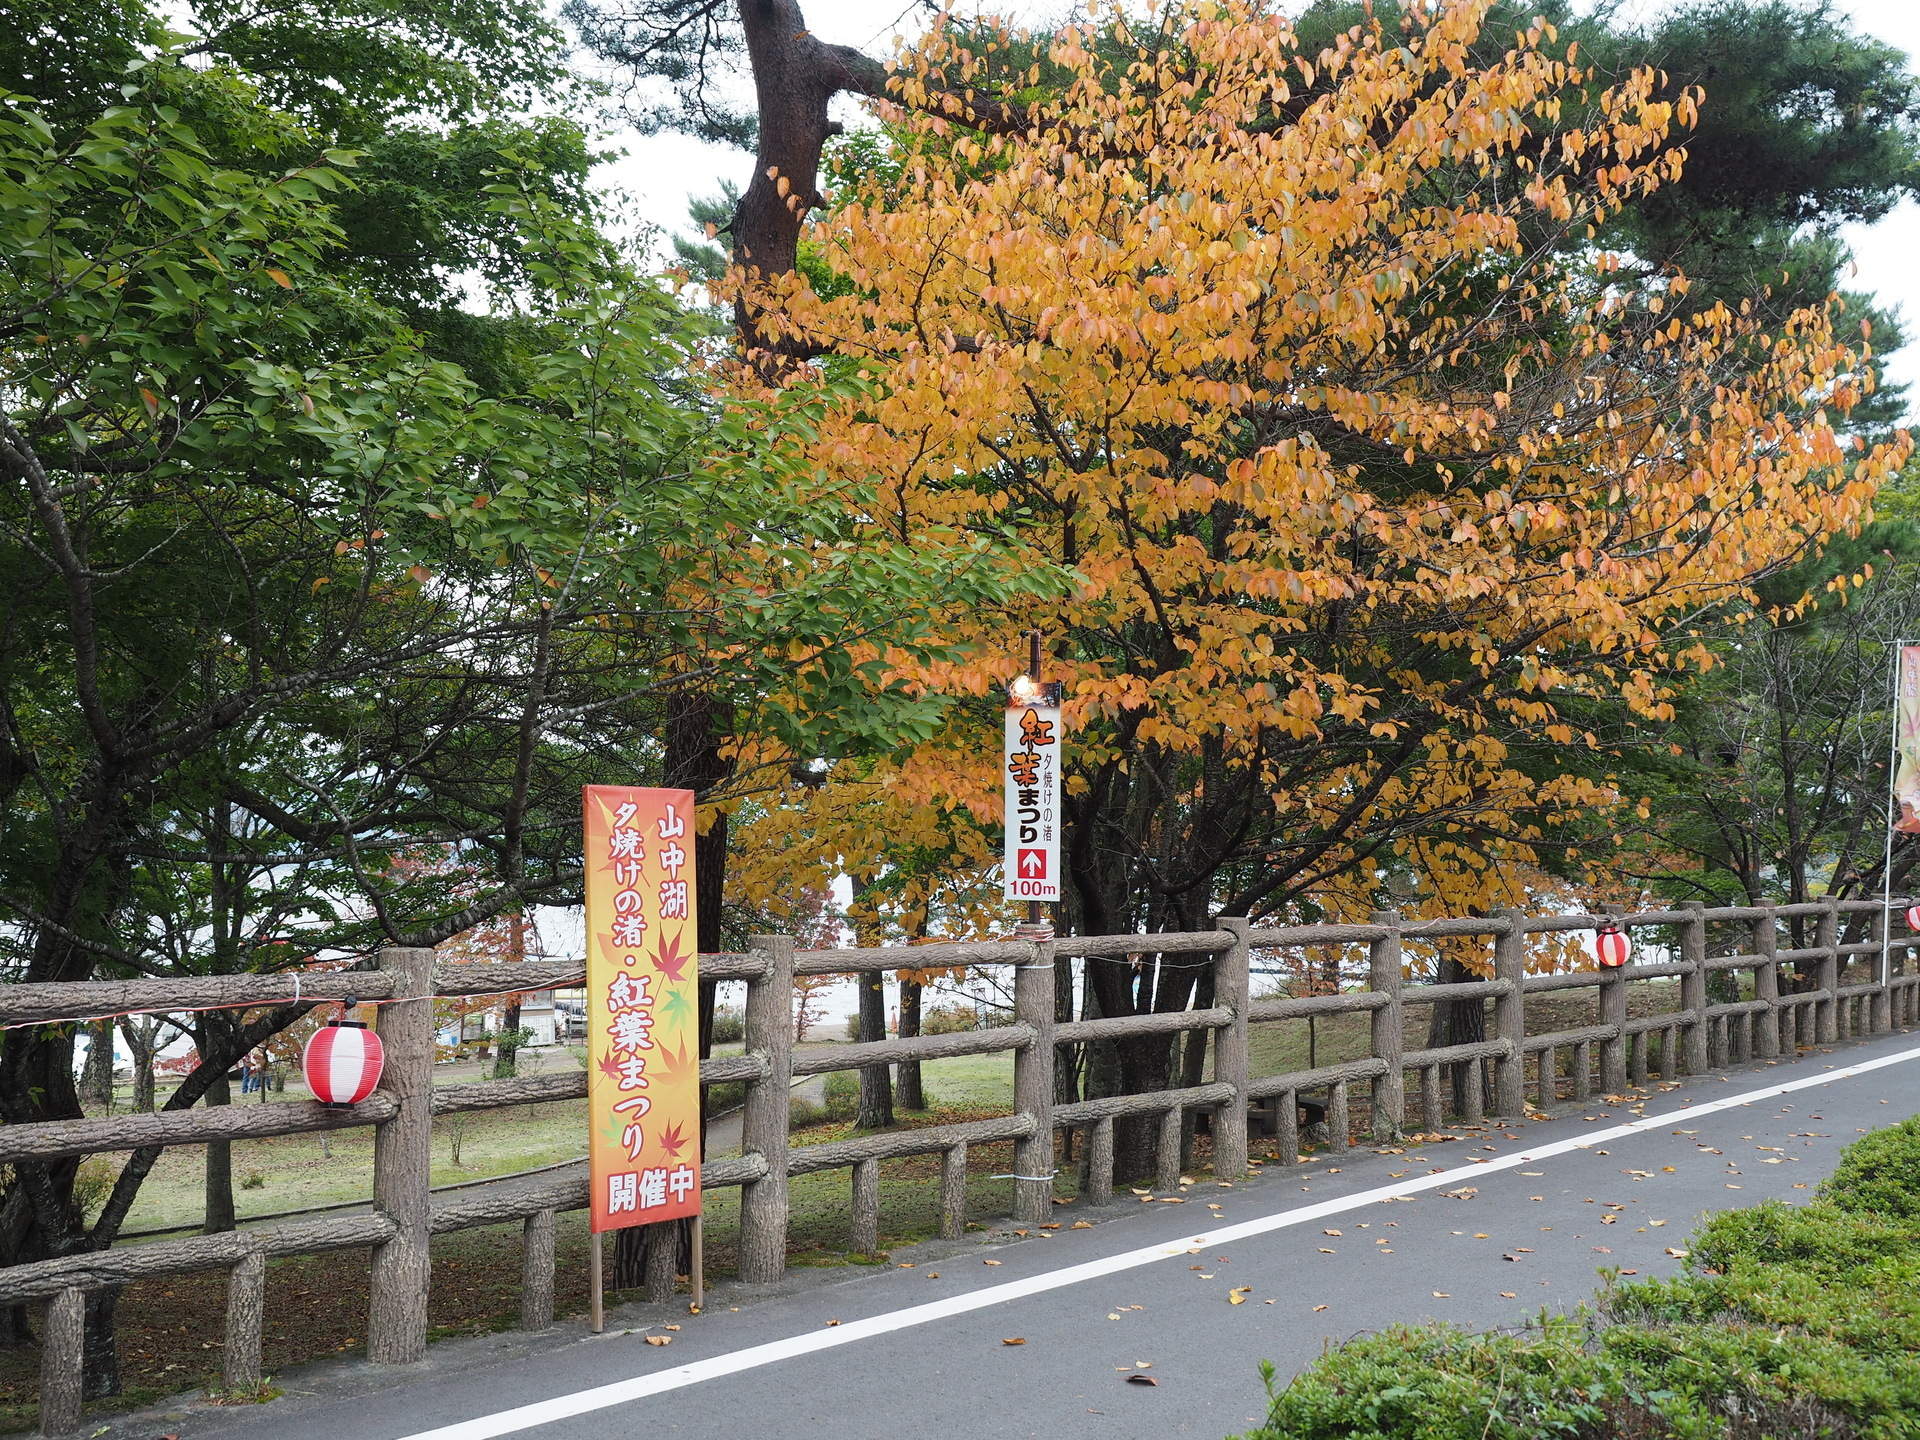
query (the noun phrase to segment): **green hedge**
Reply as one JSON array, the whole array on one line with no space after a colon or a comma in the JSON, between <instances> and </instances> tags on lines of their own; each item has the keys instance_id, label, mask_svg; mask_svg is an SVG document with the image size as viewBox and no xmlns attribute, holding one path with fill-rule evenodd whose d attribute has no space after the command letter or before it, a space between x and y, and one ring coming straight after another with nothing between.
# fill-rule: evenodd
<instances>
[{"instance_id":1,"label":"green hedge","mask_svg":"<svg viewBox=\"0 0 1920 1440\"><path fill-rule=\"evenodd\" d=\"M1910 1121L1855 1142L1816 1199L1800 1208L1777 1203L1712 1216L1697 1235L1683 1276L1606 1287L1594 1311L1549 1319L1520 1331L1475 1335L1448 1326L1396 1327L1334 1349L1274 1396L1267 1422L1247 1440L1506 1440L1560 1436L1591 1440L1881 1440L1920 1436L1920 1123Z\"/></svg>"}]
</instances>

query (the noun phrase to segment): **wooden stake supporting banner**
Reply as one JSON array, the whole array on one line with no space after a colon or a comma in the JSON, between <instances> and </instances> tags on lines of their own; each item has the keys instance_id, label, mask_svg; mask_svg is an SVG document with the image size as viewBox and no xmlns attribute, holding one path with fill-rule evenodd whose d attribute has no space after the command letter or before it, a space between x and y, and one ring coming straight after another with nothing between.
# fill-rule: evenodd
<instances>
[{"instance_id":1,"label":"wooden stake supporting banner","mask_svg":"<svg viewBox=\"0 0 1920 1440\"><path fill-rule=\"evenodd\" d=\"M590 1238L590 1325L592 1333L601 1334L604 1329L603 1288L603 1245L602 1232L594 1231Z\"/></svg>"},{"instance_id":2,"label":"wooden stake supporting banner","mask_svg":"<svg viewBox=\"0 0 1920 1440\"><path fill-rule=\"evenodd\" d=\"M692 1308L695 1313L704 1308L704 1246L703 1215L695 1215L692 1222L691 1243L691 1270Z\"/></svg>"}]
</instances>

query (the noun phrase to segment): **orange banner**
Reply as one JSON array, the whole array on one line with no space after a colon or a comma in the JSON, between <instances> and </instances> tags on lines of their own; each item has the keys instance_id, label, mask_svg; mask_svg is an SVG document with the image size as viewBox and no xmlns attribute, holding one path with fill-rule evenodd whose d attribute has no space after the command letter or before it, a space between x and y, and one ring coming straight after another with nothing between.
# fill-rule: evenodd
<instances>
[{"instance_id":1,"label":"orange banner","mask_svg":"<svg viewBox=\"0 0 1920 1440\"><path fill-rule=\"evenodd\" d=\"M585 786L585 889L589 1047L591 1227L594 1232L696 1215L701 1209L699 1138L697 943L694 916L694 797L692 791L614 786Z\"/></svg>"}]
</instances>

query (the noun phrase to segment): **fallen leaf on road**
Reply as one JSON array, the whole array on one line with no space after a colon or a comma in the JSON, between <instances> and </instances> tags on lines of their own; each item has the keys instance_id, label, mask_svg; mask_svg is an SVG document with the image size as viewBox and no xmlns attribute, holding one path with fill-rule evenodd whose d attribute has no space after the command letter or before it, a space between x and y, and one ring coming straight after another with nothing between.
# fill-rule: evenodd
<instances>
[{"instance_id":1,"label":"fallen leaf on road","mask_svg":"<svg viewBox=\"0 0 1920 1440\"><path fill-rule=\"evenodd\" d=\"M825 1323L829 1327L835 1327L840 1325L842 1323L837 1319L831 1319Z\"/></svg>"},{"instance_id":2,"label":"fallen leaf on road","mask_svg":"<svg viewBox=\"0 0 1920 1440\"><path fill-rule=\"evenodd\" d=\"M1318 1247L1320 1253L1332 1255L1338 1253L1335 1250L1324 1247Z\"/></svg>"},{"instance_id":3,"label":"fallen leaf on road","mask_svg":"<svg viewBox=\"0 0 1920 1440\"><path fill-rule=\"evenodd\" d=\"M1115 1312L1109 1312L1107 1318L1111 1321L1117 1321L1122 1318L1120 1314Z\"/></svg>"},{"instance_id":4,"label":"fallen leaf on road","mask_svg":"<svg viewBox=\"0 0 1920 1440\"><path fill-rule=\"evenodd\" d=\"M1183 1197L1159 1197L1159 1203L1187 1203Z\"/></svg>"},{"instance_id":5,"label":"fallen leaf on road","mask_svg":"<svg viewBox=\"0 0 1920 1440\"><path fill-rule=\"evenodd\" d=\"M1636 1275L1640 1272L1636 1269L1622 1269L1619 1273L1623 1275Z\"/></svg>"},{"instance_id":6,"label":"fallen leaf on road","mask_svg":"<svg viewBox=\"0 0 1920 1440\"><path fill-rule=\"evenodd\" d=\"M1075 1229L1094 1228L1092 1222L1081 1220L1073 1223L1070 1228Z\"/></svg>"},{"instance_id":7,"label":"fallen leaf on road","mask_svg":"<svg viewBox=\"0 0 1920 1440\"><path fill-rule=\"evenodd\" d=\"M1518 1256L1514 1254L1502 1254L1502 1260L1518 1263Z\"/></svg>"},{"instance_id":8,"label":"fallen leaf on road","mask_svg":"<svg viewBox=\"0 0 1920 1440\"><path fill-rule=\"evenodd\" d=\"M989 1266L999 1266L1004 1263L993 1259L985 1259L982 1263Z\"/></svg>"},{"instance_id":9,"label":"fallen leaf on road","mask_svg":"<svg viewBox=\"0 0 1920 1440\"><path fill-rule=\"evenodd\" d=\"M1043 1230L1059 1230L1061 1227L1057 1222L1042 1224L1039 1228Z\"/></svg>"},{"instance_id":10,"label":"fallen leaf on road","mask_svg":"<svg viewBox=\"0 0 1920 1440\"><path fill-rule=\"evenodd\" d=\"M939 1278L938 1272L928 1272L926 1278L932 1279Z\"/></svg>"},{"instance_id":11,"label":"fallen leaf on road","mask_svg":"<svg viewBox=\"0 0 1920 1440\"><path fill-rule=\"evenodd\" d=\"M1451 1298L1450 1293L1446 1292L1432 1292L1433 1298Z\"/></svg>"},{"instance_id":12,"label":"fallen leaf on road","mask_svg":"<svg viewBox=\"0 0 1920 1440\"><path fill-rule=\"evenodd\" d=\"M1662 1166L1662 1173L1677 1173L1676 1167L1672 1166Z\"/></svg>"},{"instance_id":13,"label":"fallen leaf on road","mask_svg":"<svg viewBox=\"0 0 1920 1440\"><path fill-rule=\"evenodd\" d=\"M1591 1248L1598 1253L1611 1253L1610 1247L1602 1246L1595 1246Z\"/></svg>"},{"instance_id":14,"label":"fallen leaf on road","mask_svg":"<svg viewBox=\"0 0 1920 1440\"><path fill-rule=\"evenodd\" d=\"M1529 1247L1516 1247L1516 1252L1524 1254L1534 1253Z\"/></svg>"},{"instance_id":15,"label":"fallen leaf on road","mask_svg":"<svg viewBox=\"0 0 1920 1440\"><path fill-rule=\"evenodd\" d=\"M1338 1237L1343 1235L1343 1231L1336 1229L1327 1229L1322 1232L1326 1235Z\"/></svg>"},{"instance_id":16,"label":"fallen leaf on road","mask_svg":"<svg viewBox=\"0 0 1920 1440\"><path fill-rule=\"evenodd\" d=\"M1690 1254L1689 1250L1685 1248L1673 1247L1667 1247L1666 1252L1668 1255L1676 1258L1688 1258Z\"/></svg>"},{"instance_id":17,"label":"fallen leaf on road","mask_svg":"<svg viewBox=\"0 0 1920 1440\"><path fill-rule=\"evenodd\" d=\"M1543 1176L1545 1172L1518 1172L1520 1175L1531 1178L1539 1178Z\"/></svg>"},{"instance_id":18,"label":"fallen leaf on road","mask_svg":"<svg viewBox=\"0 0 1920 1440\"><path fill-rule=\"evenodd\" d=\"M1473 1238L1490 1238L1489 1234L1476 1232L1473 1236Z\"/></svg>"},{"instance_id":19,"label":"fallen leaf on road","mask_svg":"<svg viewBox=\"0 0 1920 1440\"><path fill-rule=\"evenodd\" d=\"M1127 1376L1127 1382L1157 1387L1158 1381L1153 1377L1135 1372Z\"/></svg>"},{"instance_id":20,"label":"fallen leaf on road","mask_svg":"<svg viewBox=\"0 0 1920 1440\"><path fill-rule=\"evenodd\" d=\"M1501 1298L1517 1298L1517 1292L1499 1292Z\"/></svg>"},{"instance_id":21,"label":"fallen leaf on road","mask_svg":"<svg viewBox=\"0 0 1920 1440\"><path fill-rule=\"evenodd\" d=\"M1231 1291L1229 1295L1229 1303L1235 1305L1243 1304L1252 1287L1240 1287Z\"/></svg>"},{"instance_id":22,"label":"fallen leaf on road","mask_svg":"<svg viewBox=\"0 0 1920 1440\"><path fill-rule=\"evenodd\" d=\"M1329 1308L1327 1304L1321 1304L1313 1307L1314 1312L1319 1312L1324 1311Z\"/></svg>"},{"instance_id":23,"label":"fallen leaf on road","mask_svg":"<svg viewBox=\"0 0 1920 1440\"><path fill-rule=\"evenodd\" d=\"M677 1332L682 1328L677 1324L665 1324L662 1328L668 1331Z\"/></svg>"},{"instance_id":24,"label":"fallen leaf on road","mask_svg":"<svg viewBox=\"0 0 1920 1440\"><path fill-rule=\"evenodd\" d=\"M1028 1343L1023 1337L1014 1337L1012 1338L1004 1338L1002 1342L1004 1346L1023 1346Z\"/></svg>"},{"instance_id":25,"label":"fallen leaf on road","mask_svg":"<svg viewBox=\"0 0 1920 1440\"><path fill-rule=\"evenodd\" d=\"M665 1346L671 1343L671 1337L662 1335L649 1335L644 1337L647 1344L655 1346ZM830 1322L836 1324L839 1322Z\"/></svg>"}]
</instances>

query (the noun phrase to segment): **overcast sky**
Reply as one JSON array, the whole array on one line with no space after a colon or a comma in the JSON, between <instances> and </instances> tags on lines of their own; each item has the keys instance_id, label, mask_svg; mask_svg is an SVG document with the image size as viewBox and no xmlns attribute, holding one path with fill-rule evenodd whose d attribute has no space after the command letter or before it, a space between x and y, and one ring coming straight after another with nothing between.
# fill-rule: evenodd
<instances>
[{"instance_id":1,"label":"overcast sky","mask_svg":"<svg viewBox=\"0 0 1920 1440\"><path fill-rule=\"evenodd\" d=\"M716 194L723 178L744 185L752 158L742 152L674 135L626 138L627 157L606 171L607 181L630 196L641 217L669 231L684 227L688 196ZM1845 234L1857 257L1858 271L1854 284L1905 312L1914 341L1888 363L1888 380L1910 384L1915 392L1909 408L1920 413L1920 206L1909 200L1876 226L1849 226ZM886 54L900 25L913 17L918 0L816 0L806 7L810 21L829 42L855 45L877 54ZM1912 55L1920 54L1920 0L1852 0L1841 5L1863 29ZM1037 20L1062 6L1007 0L1004 6ZM848 121L858 114L852 102L846 102Z\"/></svg>"}]
</instances>

